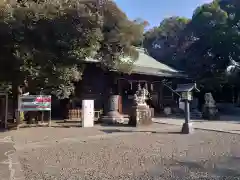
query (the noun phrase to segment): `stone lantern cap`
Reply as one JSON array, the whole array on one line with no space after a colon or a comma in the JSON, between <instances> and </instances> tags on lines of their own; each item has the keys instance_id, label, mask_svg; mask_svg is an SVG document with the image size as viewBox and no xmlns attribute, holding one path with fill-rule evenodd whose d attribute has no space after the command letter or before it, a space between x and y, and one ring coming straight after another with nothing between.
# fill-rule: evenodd
<instances>
[{"instance_id":1,"label":"stone lantern cap","mask_svg":"<svg viewBox=\"0 0 240 180\"><path fill-rule=\"evenodd\" d=\"M187 84L178 84L176 90L174 91L179 92L188 92L195 91L199 92L201 91L197 88L196 83L189 83Z\"/></svg>"}]
</instances>

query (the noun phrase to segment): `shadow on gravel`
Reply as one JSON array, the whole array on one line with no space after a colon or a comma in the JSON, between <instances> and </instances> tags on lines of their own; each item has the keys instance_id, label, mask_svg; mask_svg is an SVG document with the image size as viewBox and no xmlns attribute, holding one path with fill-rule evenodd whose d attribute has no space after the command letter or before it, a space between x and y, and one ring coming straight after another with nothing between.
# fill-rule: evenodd
<instances>
[{"instance_id":1,"label":"shadow on gravel","mask_svg":"<svg viewBox=\"0 0 240 180\"><path fill-rule=\"evenodd\" d=\"M240 175L240 167L239 169L240 163L240 159L236 157L231 158L227 157L225 157L220 160L219 159L216 161L209 159L206 161L187 161L181 160L183 161L177 161L173 159L164 159L163 157L163 162L155 167L150 169L145 173L137 178L140 179L149 179L174 180L176 179L191 180L235 180L239 179ZM143 175L148 173L148 178Z\"/></svg>"},{"instance_id":2,"label":"shadow on gravel","mask_svg":"<svg viewBox=\"0 0 240 180\"><path fill-rule=\"evenodd\" d=\"M100 126L105 127L134 127L127 124L114 124L108 125L110 124L102 124L104 123L100 124Z\"/></svg>"},{"instance_id":3,"label":"shadow on gravel","mask_svg":"<svg viewBox=\"0 0 240 180\"><path fill-rule=\"evenodd\" d=\"M164 122L154 122L155 124L159 124L163 125L164 124L168 124ZM175 126L179 126L181 125L174 124L170 124L168 125Z\"/></svg>"},{"instance_id":4,"label":"shadow on gravel","mask_svg":"<svg viewBox=\"0 0 240 180\"><path fill-rule=\"evenodd\" d=\"M55 128L74 128L78 127L76 128L82 127L82 125L60 125L62 126L54 125L56 126L53 125L50 127Z\"/></svg>"},{"instance_id":5,"label":"shadow on gravel","mask_svg":"<svg viewBox=\"0 0 240 180\"><path fill-rule=\"evenodd\" d=\"M110 134L113 133L145 133L160 134L182 134L179 132L165 132L151 131L147 131L141 130L143 131L139 130L128 130L112 129L105 129L100 131L102 131L102 132Z\"/></svg>"},{"instance_id":6,"label":"shadow on gravel","mask_svg":"<svg viewBox=\"0 0 240 180\"><path fill-rule=\"evenodd\" d=\"M224 158L224 160L220 160L216 162L209 162L212 160L209 160L208 164L208 166L205 166L201 162L177 161L178 166L185 167L189 169L190 171L195 172L195 171L206 172L210 175L217 176L221 178L239 178L240 176L240 158L238 157L226 157L228 158ZM210 165L211 163L211 166L209 166Z\"/></svg>"},{"instance_id":7,"label":"shadow on gravel","mask_svg":"<svg viewBox=\"0 0 240 180\"><path fill-rule=\"evenodd\" d=\"M9 130L0 128L0 133L3 133L8 131Z\"/></svg>"}]
</instances>

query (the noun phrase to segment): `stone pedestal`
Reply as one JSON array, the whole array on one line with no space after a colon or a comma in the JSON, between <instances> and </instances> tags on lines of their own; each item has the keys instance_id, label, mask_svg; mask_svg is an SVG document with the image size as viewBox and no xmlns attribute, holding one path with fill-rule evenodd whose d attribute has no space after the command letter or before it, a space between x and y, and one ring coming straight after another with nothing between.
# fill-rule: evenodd
<instances>
[{"instance_id":1,"label":"stone pedestal","mask_svg":"<svg viewBox=\"0 0 240 180\"><path fill-rule=\"evenodd\" d=\"M108 104L107 112L104 116L103 115L101 119L102 123L107 124L120 124L124 123L124 119L123 115L120 114L118 110L119 110L118 106L119 100L119 95L112 95L109 97Z\"/></svg>"},{"instance_id":2,"label":"stone pedestal","mask_svg":"<svg viewBox=\"0 0 240 180\"><path fill-rule=\"evenodd\" d=\"M150 110L149 106L145 105L137 105L132 107L132 111L130 117L129 123L128 123L129 125L137 127L137 126L144 125L148 125L152 124L152 117L151 108Z\"/></svg>"},{"instance_id":3,"label":"stone pedestal","mask_svg":"<svg viewBox=\"0 0 240 180\"><path fill-rule=\"evenodd\" d=\"M204 119L209 120L219 120L220 118L218 110L216 106L207 106L205 105L203 109L203 115L202 115Z\"/></svg>"},{"instance_id":4,"label":"stone pedestal","mask_svg":"<svg viewBox=\"0 0 240 180\"><path fill-rule=\"evenodd\" d=\"M192 123L185 122L182 127L181 133L184 134L191 134L195 131L194 130L192 126Z\"/></svg>"},{"instance_id":5,"label":"stone pedestal","mask_svg":"<svg viewBox=\"0 0 240 180\"><path fill-rule=\"evenodd\" d=\"M184 110L185 108L185 121L182 127L181 133L186 134L191 134L193 131L192 124L190 122L190 107L189 100L186 99L184 103L185 107Z\"/></svg>"}]
</instances>

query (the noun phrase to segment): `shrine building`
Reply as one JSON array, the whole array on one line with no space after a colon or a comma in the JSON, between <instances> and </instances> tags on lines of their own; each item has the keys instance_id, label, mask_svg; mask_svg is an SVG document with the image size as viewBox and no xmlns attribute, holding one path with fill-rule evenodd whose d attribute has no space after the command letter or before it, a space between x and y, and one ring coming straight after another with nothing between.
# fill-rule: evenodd
<instances>
[{"instance_id":1,"label":"shrine building","mask_svg":"<svg viewBox=\"0 0 240 180\"><path fill-rule=\"evenodd\" d=\"M147 54L147 52L142 48L137 48L139 55L138 59L134 63L131 74L121 73L114 71L104 71L101 67L100 62L94 59L90 59L86 60L86 67L83 74L83 78L80 82L76 84L76 89L74 97L71 100L70 110L74 110L78 109L81 110L81 103L83 99L94 99L94 107L95 111L103 111L106 107L107 102L107 98L112 94L119 95L119 112L123 114L128 114L133 100L133 96L135 93L139 85L146 87L150 94L152 98L150 103L155 112L161 112L165 106L172 107L178 107L178 95L174 90L178 84L188 81L187 76L183 73L160 62L159 62Z\"/></svg>"}]
</instances>

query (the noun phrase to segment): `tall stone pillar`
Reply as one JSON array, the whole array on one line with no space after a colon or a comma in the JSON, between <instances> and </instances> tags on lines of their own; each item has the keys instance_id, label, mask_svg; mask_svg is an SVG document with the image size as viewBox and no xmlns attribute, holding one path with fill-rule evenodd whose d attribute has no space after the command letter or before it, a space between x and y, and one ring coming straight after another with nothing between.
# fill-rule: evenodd
<instances>
[{"instance_id":1,"label":"tall stone pillar","mask_svg":"<svg viewBox=\"0 0 240 180\"><path fill-rule=\"evenodd\" d=\"M110 95L110 96L108 100L108 106L109 112L114 111L118 111L118 107L119 95Z\"/></svg>"},{"instance_id":2,"label":"tall stone pillar","mask_svg":"<svg viewBox=\"0 0 240 180\"><path fill-rule=\"evenodd\" d=\"M119 95L110 95L108 100L108 104L105 116L102 117L101 120L103 123L108 124L120 124L124 123L124 119L123 115L120 114L118 110L119 110L119 106L118 108L119 102Z\"/></svg>"}]
</instances>

